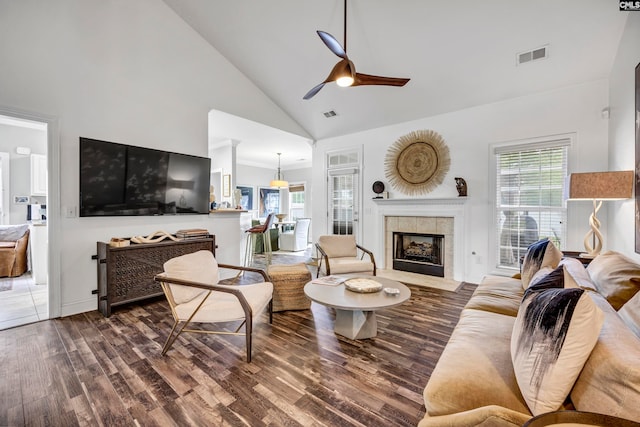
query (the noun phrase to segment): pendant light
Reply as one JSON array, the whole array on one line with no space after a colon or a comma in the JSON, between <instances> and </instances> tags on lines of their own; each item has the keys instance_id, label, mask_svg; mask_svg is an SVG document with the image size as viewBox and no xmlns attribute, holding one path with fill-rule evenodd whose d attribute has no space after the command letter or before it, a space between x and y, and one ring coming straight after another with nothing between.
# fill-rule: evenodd
<instances>
[{"instance_id":1,"label":"pendant light","mask_svg":"<svg viewBox=\"0 0 640 427\"><path fill-rule=\"evenodd\" d=\"M271 187L278 188L285 188L289 186L288 182L286 181L281 173L280 160L281 153L277 153L278 157L278 166L277 173L275 177L275 179L271 180L270 185Z\"/></svg>"}]
</instances>

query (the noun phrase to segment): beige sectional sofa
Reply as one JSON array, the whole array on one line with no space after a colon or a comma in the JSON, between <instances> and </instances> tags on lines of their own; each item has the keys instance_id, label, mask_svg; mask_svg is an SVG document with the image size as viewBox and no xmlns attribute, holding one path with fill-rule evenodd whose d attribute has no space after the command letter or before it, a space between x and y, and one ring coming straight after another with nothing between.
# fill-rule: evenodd
<instances>
[{"instance_id":1,"label":"beige sectional sofa","mask_svg":"<svg viewBox=\"0 0 640 427\"><path fill-rule=\"evenodd\" d=\"M524 293L521 279L496 276L486 276L462 311L459 321L424 390L426 414L419 427L448 426L521 426L533 416L519 388L511 355L512 332ZM564 403L559 409L575 410L607 414L640 422L640 292L640 267L619 253L609 252L598 256L587 269L575 258L562 259L565 287L579 287L586 290L593 301L604 312L604 320L595 345Z\"/></svg>"}]
</instances>

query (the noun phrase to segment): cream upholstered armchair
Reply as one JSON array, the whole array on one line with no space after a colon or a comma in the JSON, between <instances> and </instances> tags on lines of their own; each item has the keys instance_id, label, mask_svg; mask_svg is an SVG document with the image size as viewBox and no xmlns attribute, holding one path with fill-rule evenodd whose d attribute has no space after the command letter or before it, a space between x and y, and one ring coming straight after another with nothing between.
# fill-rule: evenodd
<instances>
[{"instance_id":1,"label":"cream upholstered armchair","mask_svg":"<svg viewBox=\"0 0 640 427\"><path fill-rule=\"evenodd\" d=\"M178 336L183 332L241 335L246 335L246 352L247 362L251 362L252 330L254 319L267 308L270 322L272 321L272 301L273 287L266 272L260 269L222 264L218 264L211 252L203 250L171 259L164 264L164 272L155 277L155 281L160 282L171 309L175 321L162 350L162 356L169 350ZM219 268L256 272L262 275L263 282L244 285L219 285ZM206 330L202 329L185 329L190 323L216 323L242 321L235 332ZM239 332L244 324L245 333Z\"/></svg>"},{"instance_id":2,"label":"cream upholstered armchair","mask_svg":"<svg viewBox=\"0 0 640 427\"><path fill-rule=\"evenodd\" d=\"M356 243L354 235L325 235L319 237L316 247L320 255L318 265L317 278L321 272L327 275L335 274L358 273L376 276L376 266L374 256L372 252L364 248ZM364 257L368 254L368 258Z\"/></svg>"}]
</instances>

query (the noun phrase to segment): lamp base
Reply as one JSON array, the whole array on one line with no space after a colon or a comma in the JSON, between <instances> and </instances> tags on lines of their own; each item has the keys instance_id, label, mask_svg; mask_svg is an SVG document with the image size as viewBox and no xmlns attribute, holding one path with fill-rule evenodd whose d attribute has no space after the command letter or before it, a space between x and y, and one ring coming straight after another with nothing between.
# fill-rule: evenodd
<instances>
[{"instance_id":1,"label":"lamp base","mask_svg":"<svg viewBox=\"0 0 640 427\"><path fill-rule=\"evenodd\" d=\"M591 214L589 219L590 229L585 236L583 241L586 253L579 255L582 257L586 258L588 257L593 258L601 252L603 245L603 236L599 229L601 222L597 219L596 215L602 205L602 200L598 201L594 199L593 202L593 211Z\"/></svg>"}]
</instances>

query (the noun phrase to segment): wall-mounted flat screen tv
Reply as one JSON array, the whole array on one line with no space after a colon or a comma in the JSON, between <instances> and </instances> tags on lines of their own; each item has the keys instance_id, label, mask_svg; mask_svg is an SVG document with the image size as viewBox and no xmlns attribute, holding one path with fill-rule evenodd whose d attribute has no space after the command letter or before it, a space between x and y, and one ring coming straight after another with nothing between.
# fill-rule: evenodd
<instances>
[{"instance_id":1,"label":"wall-mounted flat screen tv","mask_svg":"<svg viewBox=\"0 0 640 427\"><path fill-rule=\"evenodd\" d=\"M129 216L179 214L207 214L209 210L209 193L211 160L207 158L79 137L80 181L80 217L107 216Z\"/></svg>"}]
</instances>

